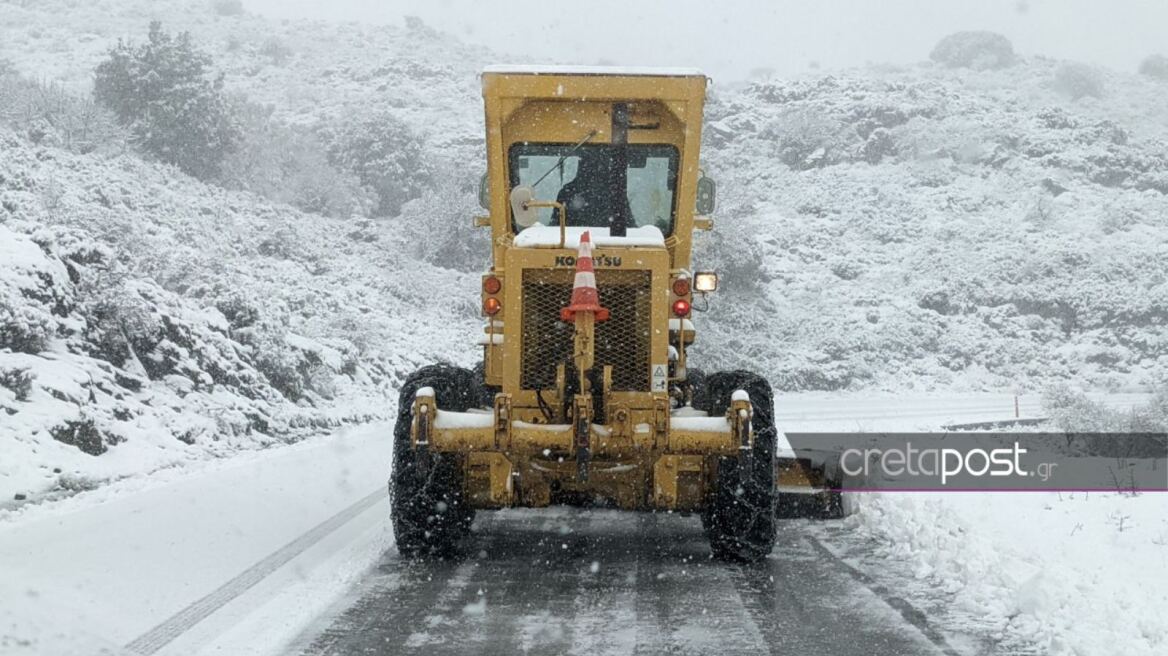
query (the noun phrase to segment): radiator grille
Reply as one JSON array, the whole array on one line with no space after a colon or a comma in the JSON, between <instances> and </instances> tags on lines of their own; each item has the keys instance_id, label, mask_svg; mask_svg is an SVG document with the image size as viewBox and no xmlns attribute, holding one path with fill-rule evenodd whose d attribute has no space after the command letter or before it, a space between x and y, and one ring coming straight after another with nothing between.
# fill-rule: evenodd
<instances>
[{"instance_id":1,"label":"radiator grille","mask_svg":"<svg viewBox=\"0 0 1168 656\"><path fill-rule=\"evenodd\" d=\"M651 305L651 272L643 270L601 270L596 272L601 304L612 312L609 320L596 324L595 369L600 372L605 365L613 366L613 390L618 391L649 391L649 368ZM572 270L527 269L523 273L521 386L525 389L554 389L557 364L565 363L570 381L575 374L572 357L574 331L572 324L559 321L560 311L569 304L574 274Z\"/></svg>"}]
</instances>

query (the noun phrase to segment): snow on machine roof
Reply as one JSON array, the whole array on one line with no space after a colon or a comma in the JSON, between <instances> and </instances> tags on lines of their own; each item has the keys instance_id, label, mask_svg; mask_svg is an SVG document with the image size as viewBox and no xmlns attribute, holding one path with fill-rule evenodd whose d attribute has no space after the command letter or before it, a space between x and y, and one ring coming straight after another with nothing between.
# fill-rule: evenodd
<instances>
[{"instance_id":1,"label":"snow on machine roof","mask_svg":"<svg viewBox=\"0 0 1168 656\"><path fill-rule=\"evenodd\" d=\"M675 67L640 67L606 66L552 65L489 65L482 70L483 74L510 74L555 75L642 76L669 77L706 77L701 70L695 68Z\"/></svg>"}]
</instances>

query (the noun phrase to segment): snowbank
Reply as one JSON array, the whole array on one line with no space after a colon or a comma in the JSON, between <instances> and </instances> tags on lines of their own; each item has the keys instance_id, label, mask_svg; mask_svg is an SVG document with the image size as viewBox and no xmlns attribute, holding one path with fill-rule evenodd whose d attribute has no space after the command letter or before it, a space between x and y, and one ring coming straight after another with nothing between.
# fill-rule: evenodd
<instances>
[{"instance_id":1,"label":"snowbank","mask_svg":"<svg viewBox=\"0 0 1168 656\"><path fill-rule=\"evenodd\" d=\"M1168 652L1168 528L1168 496L1150 493L1135 497L1116 494L885 494L864 494L858 514L846 520L850 527L879 541L881 556L910 562L918 581L951 596L951 608L990 626L1001 642L1025 645L1044 654L1086 656L1113 654L1152 656Z\"/></svg>"}]
</instances>

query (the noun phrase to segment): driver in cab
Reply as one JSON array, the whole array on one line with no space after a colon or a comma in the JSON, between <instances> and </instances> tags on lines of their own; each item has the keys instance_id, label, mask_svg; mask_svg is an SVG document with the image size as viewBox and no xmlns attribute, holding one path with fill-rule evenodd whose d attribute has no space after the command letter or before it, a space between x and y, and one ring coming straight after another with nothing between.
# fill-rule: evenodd
<instances>
[{"instance_id":1,"label":"driver in cab","mask_svg":"<svg viewBox=\"0 0 1168 656\"><path fill-rule=\"evenodd\" d=\"M557 200L567 208L568 225L587 227L609 227L615 216L631 216L627 195L619 192L613 183L612 158L602 149L583 151L578 162L576 177L562 187L557 196ZM623 212L618 212L617 202L624 203ZM558 210L554 220L559 222Z\"/></svg>"}]
</instances>

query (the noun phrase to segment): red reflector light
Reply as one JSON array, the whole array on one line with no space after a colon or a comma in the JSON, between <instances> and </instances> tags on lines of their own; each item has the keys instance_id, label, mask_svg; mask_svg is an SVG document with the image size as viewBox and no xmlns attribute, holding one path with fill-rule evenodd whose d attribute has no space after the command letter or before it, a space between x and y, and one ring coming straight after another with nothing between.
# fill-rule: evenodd
<instances>
[{"instance_id":1,"label":"red reflector light","mask_svg":"<svg viewBox=\"0 0 1168 656\"><path fill-rule=\"evenodd\" d=\"M673 303L672 308L675 315L679 317L685 317L690 313L691 305L686 299L679 299Z\"/></svg>"},{"instance_id":2,"label":"red reflector light","mask_svg":"<svg viewBox=\"0 0 1168 656\"><path fill-rule=\"evenodd\" d=\"M497 294L501 289L501 281L496 277L490 276L483 279L483 289L486 294Z\"/></svg>"},{"instance_id":3,"label":"red reflector light","mask_svg":"<svg viewBox=\"0 0 1168 656\"><path fill-rule=\"evenodd\" d=\"M690 283L688 278L679 278L673 281L672 287L674 294L678 296L687 296L690 292Z\"/></svg>"},{"instance_id":4,"label":"red reflector light","mask_svg":"<svg viewBox=\"0 0 1168 656\"><path fill-rule=\"evenodd\" d=\"M491 316L496 315L501 309L501 302L496 298L486 298L483 304L483 311L486 315Z\"/></svg>"}]
</instances>

